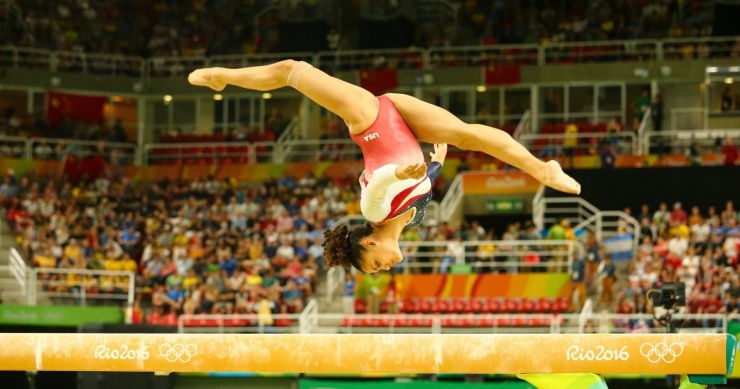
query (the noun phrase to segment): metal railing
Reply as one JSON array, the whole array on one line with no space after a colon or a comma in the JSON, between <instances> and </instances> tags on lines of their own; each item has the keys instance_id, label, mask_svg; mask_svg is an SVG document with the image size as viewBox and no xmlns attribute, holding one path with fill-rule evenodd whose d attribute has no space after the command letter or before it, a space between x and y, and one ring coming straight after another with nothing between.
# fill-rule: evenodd
<instances>
[{"instance_id":1,"label":"metal railing","mask_svg":"<svg viewBox=\"0 0 740 389\"><path fill-rule=\"evenodd\" d=\"M54 51L43 49L8 46L0 46L0 67L15 69L36 70L44 70L54 72L63 71L98 75L144 77L147 72L146 62L140 57L66 51Z\"/></svg>"},{"instance_id":2,"label":"metal railing","mask_svg":"<svg viewBox=\"0 0 740 389\"><path fill-rule=\"evenodd\" d=\"M549 272L569 272L573 259L582 257L585 251L583 245L579 241L563 240L498 240L494 241L467 241L459 242L460 249L455 253L448 251L451 241L399 241L399 245L405 255L404 261L396 264L396 268L400 268L407 274L413 269L426 268L432 268L441 272L449 272L453 265L471 265L471 270L484 268L488 271L494 271L520 272L525 270ZM494 251L477 252L480 246L487 247L493 247Z\"/></svg>"},{"instance_id":3,"label":"metal railing","mask_svg":"<svg viewBox=\"0 0 740 389\"><path fill-rule=\"evenodd\" d=\"M534 223L540 231L564 219L568 220L572 226L577 225L597 214L600 210L585 200L579 197L561 197L549 198L544 196L544 187L541 195L535 195L533 202L533 213Z\"/></svg>"},{"instance_id":4,"label":"metal railing","mask_svg":"<svg viewBox=\"0 0 740 389\"><path fill-rule=\"evenodd\" d=\"M538 49L543 51L540 65L563 63L613 62L638 61L654 61L660 59L660 42L655 40L630 40L628 41L608 41L586 42L574 42L552 43L545 46L538 46Z\"/></svg>"},{"instance_id":5,"label":"metal railing","mask_svg":"<svg viewBox=\"0 0 740 389\"><path fill-rule=\"evenodd\" d=\"M232 314L228 315L220 314L198 314L194 315L184 314L178 317L177 325L179 333L217 333L221 334L228 333L298 333L300 327L296 327L294 323L300 323L306 319L301 319L302 314Z\"/></svg>"},{"instance_id":6,"label":"metal railing","mask_svg":"<svg viewBox=\"0 0 740 389\"><path fill-rule=\"evenodd\" d=\"M533 198L533 221L537 229L542 231L565 218L569 221L574 231L587 230L593 232L599 241L629 232L633 232L632 250L634 254L639 247L640 225L635 218L621 211L603 211L580 197L561 197L549 198L545 197L545 188L543 185Z\"/></svg>"},{"instance_id":7,"label":"metal railing","mask_svg":"<svg viewBox=\"0 0 740 389\"><path fill-rule=\"evenodd\" d=\"M299 132L298 121L298 117L293 117L276 141L276 145L275 152L276 162L280 163L284 162L286 156L290 155L293 147L295 143L287 143L289 142L301 140L302 136Z\"/></svg>"},{"instance_id":8,"label":"metal railing","mask_svg":"<svg viewBox=\"0 0 740 389\"><path fill-rule=\"evenodd\" d=\"M144 164L176 164L201 162L224 163L228 162L252 164L272 159L275 146L275 142L210 142L208 143L174 143L148 144L144 145Z\"/></svg>"},{"instance_id":9,"label":"metal railing","mask_svg":"<svg viewBox=\"0 0 740 389\"><path fill-rule=\"evenodd\" d=\"M109 161L120 165L164 163L253 163L273 161L291 162L320 160L330 161L355 160L361 152L351 139L307 140L285 138L278 142L230 142L156 143L146 144L141 148L133 144L98 141L84 141L68 139L15 137L0 135L0 157L26 159L63 160L67 154L82 159L100 153ZM647 114L640 127L642 136L629 132L613 133L535 134L521 133L520 142L536 154L548 147L560 147L563 142L570 137L577 139L576 150L590 150L596 148L600 141L607 141L616 146L622 154L648 154L653 146L660 145L672 152L683 154L692 143L711 148L717 138L728 136L739 137L740 130L732 129L681 131L651 131ZM443 220L450 220L462 200L462 181L459 175L452 182L448 194L440 204L439 217ZM425 152L430 147L426 144L421 147Z\"/></svg>"},{"instance_id":10,"label":"metal railing","mask_svg":"<svg viewBox=\"0 0 740 389\"><path fill-rule=\"evenodd\" d=\"M355 226L362 225L368 221L360 214L356 215L347 215L343 216L335 221L331 226L332 229L345 224L351 228Z\"/></svg>"},{"instance_id":11,"label":"metal railing","mask_svg":"<svg viewBox=\"0 0 740 389\"><path fill-rule=\"evenodd\" d=\"M463 183L463 175L457 174L448 188L444 197L440 204L440 214L441 220L451 221L455 213L460 206L464 198Z\"/></svg>"},{"instance_id":12,"label":"metal railing","mask_svg":"<svg viewBox=\"0 0 740 389\"><path fill-rule=\"evenodd\" d=\"M99 270L48 268L31 268L28 273L30 278L26 289L29 305L35 305L42 299L60 303L71 303L82 306L104 304L112 301L118 305L125 302L129 307L133 304L135 297L135 280L136 274L132 272Z\"/></svg>"},{"instance_id":13,"label":"metal railing","mask_svg":"<svg viewBox=\"0 0 740 389\"><path fill-rule=\"evenodd\" d=\"M21 256L16 249L11 247L9 250L9 255L8 268L10 273L12 274L24 296L28 293L26 293L27 289L26 286L29 275L28 272L28 268L25 262Z\"/></svg>"},{"instance_id":14,"label":"metal railing","mask_svg":"<svg viewBox=\"0 0 740 389\"><path fill-rule=\"evenodd\" d=\"M633 217L621 211L600 211L573 227L575 231L585 229L594 233L598 241L627 233L632 233L632 251L634 256L640 244L640 223Z\"/></svg>"},{"instance_id":15,"label":"metal railing","mask_svg":"<svg viewBox=\"0 0 740 389\"><path fill-rule=\"evenodd\" d=\"M345 275L346 274L344 268L340 267L332 267L327 271L326 280L326 290L327 294L326 299L327 303L331 304L335 295L337 290L342 290L342 286L344 285Z\"/></svg>"},{"instance_id":16,"label":"metal railing","mask_svg":"<svg viewBox=\"0 0 740 389\"><path fill-rule=\"evenodd\" d=\"M0 67L16 69L34 69L52 71L69 71L100 75L120 75L143 78L160 77L184 77L196 68L214 66L238 67L260 65L290 58L310 62L316 66L333 70L350 70L384 68L419 68L484 66L509 64L542 65L568 63L644 61L658 61L674 59L697 59L730 58L735 37L717 37L713 38L672 38L661 40L632 40L589 42L558 42L545 45L527 44L479 46L441 47L402 49L288 53L249 55L174 57L153 57L146 60L140 57L48 50L22 47L0 46Z\"/></svg>"},{"instance_id":17,"label":"metal railing","mask_svg":"<svg viewBox=\"0 0 740 389\"><path fill-rule=\"evenodd\" d=\"M727 136L734 138L740 137L740 129L714 129L716 130L670 131L650 131L646 133L646 140L644 144L644 151L646 154L651 150L658 148L663 149L662 153L686 154L689 148L694 143L702 149L715 149L717 139L723 140Z\"/></svg>"},{"instance_id":18,"label":"metal railing","mask_svg":"<svg viewBox=\"0 0 740 389\"><path fill-rule=\"evenodd\" d=\"M383 49L381 50L351 50L323 51L318 53L314 65L320 68L332 71L340 71L394 68L395 69L421 69L426 67L428 63L427 52L422 49Z\"/></svg>"},{"instance_id":19,"label":"metal railing","mask_svg":"<svg viewBox=\"0 0 740 389\"><path fill-rule=\"evenodd\" d=\"M597 150L602 142L607 142L617 148L621 154L633 154L639 152L640 148L638 142L638 137L632 132L607 133L595 132L596 133L557 134L524 134L520 137L519 141L529 149L534 154L541 153L546 147L568 147L574 150L583 150L588 151L593 150ZM575 140L575 145L569 146L563 146L568 139Z\"/></svg>"},{"instance_id":20,"label":"metal railing","mask_svg":"<svg viewBox=\"0 0 740 389\"><path fill-rule=\"evenodd\" d=\"M515 140L519 141L522 135L529 134L532 130L531 110L526 110L522 116L512 136Z\"/></svg>"},{"instance_id":21,"label":"metal railing","mask_svg":"<svg viewBox=\"0 0 740 389\"><path fill-rule=\"evenodd\" d=\"M426 67L433 68L466 67L473 67L503 65L535 65L542 61L540 60L541 52L541 47L533 44L525 45L506 45L484 46L466 46L432 47L428 49L428 63Z\"/></svg>"},{"instance_id":22,"label":"metal railing","mask_svg":"<svg viewBox=\"0 0 740 389\"><path fill-rule=\"evenodd\" d=\"M592 333L615 333L619 334L630 333L666 333L667 329L664 325L658 322L652 314L626 314L604 313L592 313L587 315L573 314L560 315L563 319L557 321L557 325L553 327L554 334L591 332ZM679 332L685 333L710 332L723 333L727 332L728 321L733 319L732 315L720 314L697 314L677 313L672 318L683 323L679 327ZM579 319L584 321L584 330L579 328ZM590 325L590 330L586 327Z\"/></svg>"},{"instance_id":23,"label":"metal railing","mask_svg":"<svg viewBox=\"0 0 740 389\"><path fill-rule=\"evenodd\" d=\"M637 134L637 138L639 143L636 150L634 152L638 155L646 155L645 148L647 133L653 130L652 114L652 110L648 107L645 112L638 128Z\"/></svg>"},{"instance_id":24,"label":"metal railing","mask_svg":"<svg viewBox=\"0 0 740 389\"><path fill-rule=\"evenodd\" d=\"M63 160L68 154L80 159L84 159L98 153L106 157L109 162L115 162L121 165L130 165L138 160L139 149L135 144L109 142L51 138L37 138L19 137L0 135L0 156L7 157L25 159L58 160Z\"/></svg>"},{"instance_id":25,"label":"metal railing","mask_svg":"<svg viewBox=\"0 0 740 389\"><path fill-rule=\"evenodd\" d=\"M218 55L210 57L208 66L219 67L236 68L266 65L284 60L291 59L298 61L303 61L311 63L315 61L316 54L308 52L298 52L294 53L268 53L249 55Z\"/></svg>"},{"instance_id":26,"label":"metal railing","mask_svg":"<svg viewBox=\"0 0 740 389\"><path fill-rule=\"evenodd\" d=\"M623 334L632 333L667 333L667 328L649 314L610 314L606 313L586 314L530 313L509 313L409 314L320 314L316 312L308 315L286 314L271 314L262 318L257 314L209 315L181 315L178 319L178 329L180 333L194 332L201 333L326 333L330 332L353 333L427 333L435 334L456 333L537 333L548 334L581 333ZM729 320L736 320L733 316L721 314L678 314L673 317L681 322L679 333L726 333Z\"/></svg>"},{"instance_id":27,"label":"metal railing","mask_svg":"<svg viewBox=\"0 0 740 389\"><path fill-rule=\"evenodd\" d=\"M154 57L147 60L147 65L148 69L147 73L147 77L173 77L184 78L195 69L209 67L210 65L210 59L202 56L196 56L192 57Z\"/></svg>"},{"instance_id":28,"label":"metal railing","mask_svg":"<svg viewBox=\"0 0 740 389\"><path fill-rule=\"evenodd\" d=\"M702 107L682 107L671 109L670 117L671 117L671 131L690 130L694 130L698 129L703 130L708 130L707 113L707 109Z\"/></svg>"},{"instance_id":29,"label":"metal railing","mask_svg":"<svg viewBox=\"0 0 740 389\"><path fill-rule=\"evenodd\" d=\"M318 321L319 309L318 302L314 299L310 299L303 310L300 315L299 320L299 329L300 333L312 333L318 325Z\"/></svg>"},{"instance_id":30,"label":"metal railing","mask_svg":"<svg viewBox=\"0 0 740 389\"><path fill-rule=\"evenodd\" d=\"M307 140L295 139L293 140L287 140L279 144L278 150L276 154L277 161L285 162L308 161L313 161L317 160L326 161L357 160L363 151L350 139L333 139L321 140L315 139Z\"/></svg>"}]
</instances>

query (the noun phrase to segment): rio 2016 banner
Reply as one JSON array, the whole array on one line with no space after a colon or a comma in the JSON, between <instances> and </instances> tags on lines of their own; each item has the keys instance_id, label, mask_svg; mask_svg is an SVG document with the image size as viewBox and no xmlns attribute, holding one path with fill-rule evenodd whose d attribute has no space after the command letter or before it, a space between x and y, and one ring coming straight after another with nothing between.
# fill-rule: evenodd
<instances>
[{"instance_id":1,"label":"rio 2016 banner","mask_svg":"<svg viewBox=\"0 0 740 389\"><path fill-rule=\"evenodd\" d=\"M453 275L449 274L439 275L424 274L420 275L396 275L396 282L397 290L401 298L420 298L439 297L443 298L458 297L517 297L532 298L547 297L551 298L564 296L569 278L567 273L526 273L522 274L489 274ZM358 287L356 294L358 298L363 298L365 292L363 276L358 276ZM382 279L381 295L385 293L390 278L385 275L379 275Z\"/></svg>"},{"instance_id":2,"label":"rio 2016 banner","mask_svg":"<svg viewBox=\"0 0 740 389\"><path fill-rule=\"evenodd\" d=\"M76 327L83 324L94 323L122 323L124 318L123 311L117 307L87 307L65 306L35 306L13 305L0 305L0 325L56 326L59 327Z\"/></svg>"},{"instance_id":3,"label":"rio 2016 banner","mask_svg":"<svg viewBox=\"0 0 740 389\"><path fill-rule=\"evenodd\" d=\"M463 191L465 195L500 195L523 194L531 194L536 193L541 184L531 176L525 173L517 172L467 172L463 174Z\"/></svg>"},{"instance_id":4,"label":"rio 2016 banner","mask_svg":"<svg viewBox=\"0 0 740 389\"><path fill-rule=\"evenodd\" d=\"M510 334L391 334L102 334L0 334L0 370L171 372L231 372L369 374L387 373L449 374L584 373L607 374L695 374L725 376L732 368L737 340L734 336L725 334L632 334L628 335Z\"/></svg>"}]
</instances>

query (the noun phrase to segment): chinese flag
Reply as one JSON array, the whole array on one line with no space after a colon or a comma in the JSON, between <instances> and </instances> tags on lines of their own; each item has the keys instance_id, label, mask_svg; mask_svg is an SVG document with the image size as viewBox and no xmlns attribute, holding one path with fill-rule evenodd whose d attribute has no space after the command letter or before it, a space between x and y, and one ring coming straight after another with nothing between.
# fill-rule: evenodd
<instances>
[{"instance_id":1,"label":"chinese flag","mask_svg":"<svg viewBox=\"0 0 740 389\"><path fill-rule=\"evenodd\" d=\"M504 85L517 84L521 82L521 70L519 65L492 65L485 68L485 81L486 85Z\"/></svg>"},{"instance_id":2,"label":"chinese flag","mask_svg":"<svg viewBox=\"0 0 740 389\"><path fill-rule=\"evenodd\" d=\"M398 87L398 77L396 69L373 69L369 70L360 70L359 73L360 86L372 93L376 95L381 95Z\"/></svg>"},{"instance_id":3,"label":"chinese flag","mask_svg":"<svg viewBox=\"0 0 740 389\"><path fill-rule=\"evenodd\" d=\"M56 127L61 121L64 116L68 114L72 121L82 120L98 122L104 118L104 107L108 100L106 96L100 96L80 95L49 91L47 95L47 119L52 128Z\"/></svg>"}]
</instances>

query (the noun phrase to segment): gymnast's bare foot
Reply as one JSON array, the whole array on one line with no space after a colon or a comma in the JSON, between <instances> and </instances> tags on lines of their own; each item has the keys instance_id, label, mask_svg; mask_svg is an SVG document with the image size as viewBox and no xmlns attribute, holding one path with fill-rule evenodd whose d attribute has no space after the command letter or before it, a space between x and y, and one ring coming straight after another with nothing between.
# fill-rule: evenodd
<instances>
[{"instance_id":1,"label":"gymnast's bare foot","mask_svg":"<svg viewBox=\"0 0 740 389\"><path fill-rule=\"evenodd\" d=\"M192 85L208 87L216 91L221 91L225 88L226 84L220 75L222 68L206 68L204 69L199 69L194 71L189 75L188 80Z\"/></svg>"},{"instance_id":2,"label":"gymnast's bare foot","mask_svg":"<svg viewBox=\"0 0 740 389\"><path fill-rule=\"evenodd\" d=\"M543 178L540 182L550 187L563 192L575 194L580 194L581 188L580 184L571 177L564 173L559 163L555 160L551 160L545 164Z\"/></svg>"}]
</instances>

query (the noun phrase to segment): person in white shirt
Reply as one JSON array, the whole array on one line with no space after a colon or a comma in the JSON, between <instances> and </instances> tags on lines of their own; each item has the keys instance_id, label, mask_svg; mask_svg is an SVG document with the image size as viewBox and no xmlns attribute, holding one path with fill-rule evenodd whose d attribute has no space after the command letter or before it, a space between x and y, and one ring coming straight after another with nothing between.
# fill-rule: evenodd
<instances>
[{"instance_id":1,"label":"person in white shirt","mask_svg":"<svg viewBox=\"0 0 740 389\"><path fill-rule=\"evenodd\" d=\"M656 225L660 225L665 223L669 220L670 214L666 203L661 203L658 210L654 213L653 218L653 224Z\"/></svg>"}]
</instances>

